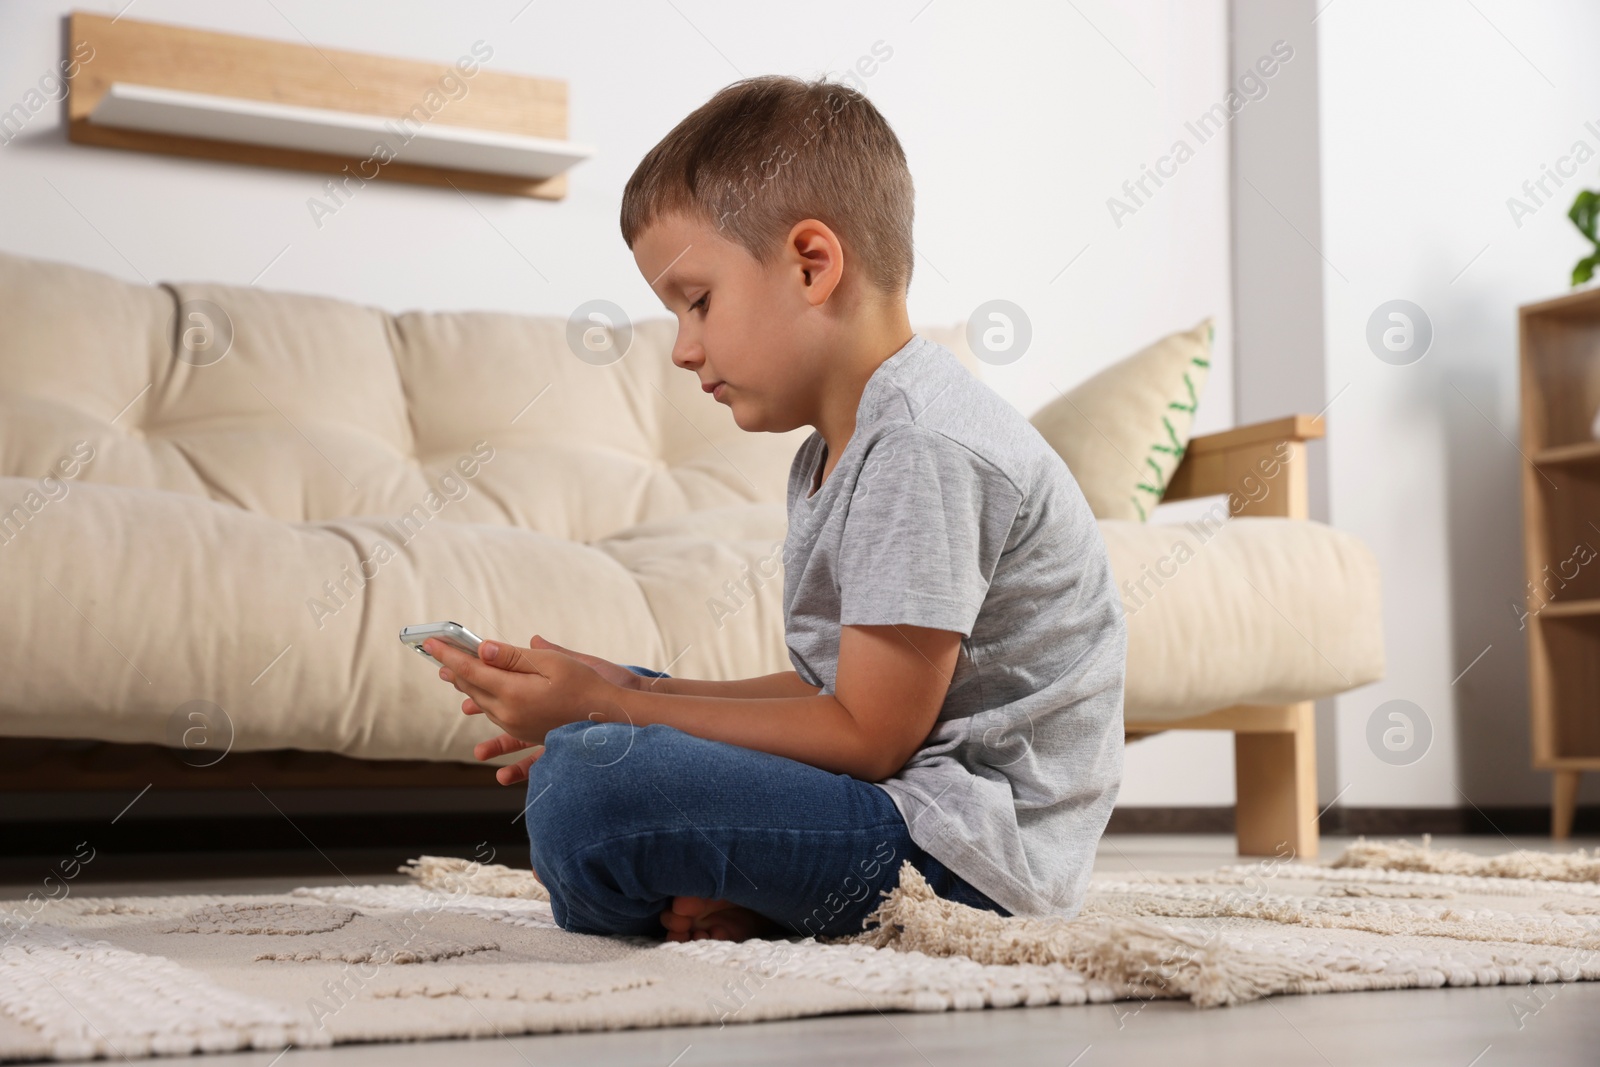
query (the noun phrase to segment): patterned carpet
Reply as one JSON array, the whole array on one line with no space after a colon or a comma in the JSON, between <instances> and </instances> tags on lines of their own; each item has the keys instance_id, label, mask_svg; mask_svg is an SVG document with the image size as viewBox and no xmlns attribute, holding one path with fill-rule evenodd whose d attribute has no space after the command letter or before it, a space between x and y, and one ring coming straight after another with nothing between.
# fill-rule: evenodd
<instances>
[{"instance_id":1,"label":"patterned carpet","mask_svg":"<svg viewBox=\"0 0 1600 1067\"><path fill-rule=\"evenodd\" d=\"M1097 876L1083 914L1074 920L1005 918L937 898L909 864L864 931L847 939L674 943L570 934L555 927L544 891L527 872L427 856L407 866L413 884L305 887L286 894L60 899L25 914L13 905L0 930L0 1060L125 1058L358 1042L741 1022L859 1011L936 1011L1175 998L1213 1008L1281 994L1600 979L1600 855L1517 852L1489 858L1423 846L1359 842L1328 867L1269 859L1195 873Z\"/></svg>"}]
</instances>

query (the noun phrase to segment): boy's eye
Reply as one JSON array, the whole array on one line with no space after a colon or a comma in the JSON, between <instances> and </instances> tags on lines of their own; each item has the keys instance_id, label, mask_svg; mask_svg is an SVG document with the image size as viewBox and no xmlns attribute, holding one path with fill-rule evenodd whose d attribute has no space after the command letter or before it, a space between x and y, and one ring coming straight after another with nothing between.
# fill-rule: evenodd
<instances>
[{"instance_id":1,"label":"boy's eye","mask_svg":"<svg viewBox=\"0 0 1600 1067\"><path fill-rule=\"evenodd\" d=\"M693 311L698 308L703 311L708 307L709 292L690 305L688 310Z\"/></svg>"}]
</instances>

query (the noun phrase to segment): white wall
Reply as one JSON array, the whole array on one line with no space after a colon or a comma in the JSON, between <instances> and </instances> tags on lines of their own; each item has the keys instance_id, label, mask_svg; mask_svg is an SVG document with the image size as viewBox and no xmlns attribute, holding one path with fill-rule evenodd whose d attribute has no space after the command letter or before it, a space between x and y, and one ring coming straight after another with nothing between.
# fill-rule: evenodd
<instances>
[{"instance_id":1,"label":"white wall","mask_svg":"<svg viewBox=\"0 0 1600 1067\"><path fill-rule=\"evenodd\" d=\"M1575 0L1560 2L1339 0L1317 19L1321 42L1326 340L1328 413L1331 522L1362 537L1377 553L1385 581L1386 680L1338 700L1339 773L1347 806L1451 806L1549 803L1549 775L1529 771L1526 644L1511 607L1523 598L1516 307L1568 291L1570 268L1587 247L1565 216L1577 189L1600 187L1600 153L1531 217L1517 225L1506 203L1580 141L1599 153L1600 87L1592 46L1600 37L1600 6ZM1433 347L1418 363L1394 367L1375 358L1365 342L1366 322L1376 306L1398 297L1420 304L1433 323ZM1397 697L1420 705L1433 725L1433 749L1410 767L1389 766L1371 755L1364 734L1374 706ZM1600 801L1592 779L1583 799Z\"/></svg>"},{"instance_id":2,"label":"white wall","mask_svg":"<svg viewBox=\"0 0 1600 1067\"><path fill-rule=\"evenodd\" d=\"M881 41L893 53L865 83L907 148L918 191L918 263L910 298L913 322L958 321L989 298L1008 298L1025 308L1034 326L1033 350L987 378L1027 412L1103 365L1170 331L1216 315L1218 354L1197 415L1199 432L1233 424L1226 134L1207 142L1136 214L1115 225L1105 203L1183 136L1182 124L1223 98L1228 80L1224 0L1116 5L1105 0L997 5L905 0L883 4L756 5L698 0L579 4L468 3L140 0L125 17L451 63L480 38L495 49L490 68L564 78L570 82L572 139L598 145L600 156L574 170L567 200L548 203L393 184L370 183L319 229L306 206L327 176L91 148L65 142L58 105L43 110L0 155L0 250L85 264L132 280L201 279L328 294L389 308L491 308L563 315L592 297L612 299L638 318L662 314L617 234L618 197L639 156L681 117L727 82L751 73L841 73ZM1125 803L1228 803L1232 761L1225 737L1173 736L1136 745L1128 761ZM13 0L0 6L0 109L21 100L63 57L63 15L74 7L116 12L124 2Z\"/></svg>"}]
</instances>

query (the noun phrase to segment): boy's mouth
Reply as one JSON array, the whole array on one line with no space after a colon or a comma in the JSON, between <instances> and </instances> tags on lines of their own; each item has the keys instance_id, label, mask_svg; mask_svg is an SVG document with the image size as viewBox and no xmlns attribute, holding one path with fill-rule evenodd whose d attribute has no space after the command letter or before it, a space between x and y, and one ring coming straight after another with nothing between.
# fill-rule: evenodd
<instances>
[{"instance_id":1,"label":"boy's mouth","mask_svg":"<svg viewBox=\"0 0 1600 1067\"><path fill-rule=\"evenodd\" d=\"M725 382L719 380L702 384L703 390L713 395L714 399L720 399L720 391L726 386Z\"/></svg>"}]
</instances>

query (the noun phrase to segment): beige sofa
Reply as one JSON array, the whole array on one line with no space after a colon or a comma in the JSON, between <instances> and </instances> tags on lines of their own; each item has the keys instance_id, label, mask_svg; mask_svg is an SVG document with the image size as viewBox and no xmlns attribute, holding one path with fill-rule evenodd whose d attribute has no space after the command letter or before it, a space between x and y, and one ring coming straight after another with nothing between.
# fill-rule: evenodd
<instances>
[{"instance_id":1,"label":"beige sofa","mask_svg":"<svg viewBox=\"0 0 1600 1067\"><path fill-rule=\"evenodd\" d=\"M399 314L320 297L207 284L136 285L74 267L0 254L0 582L7 610L0 617L0 735L176 744L193 701L219 705L231 723L231 751L305 749L371 759L466 760L489 724L459 715L456 694L395 638L402 624L453 618L486 635L523 643L535 632L568 646L686 676L725 678L789 669L782 636L780 560L788 463L805 433L748 435L670 359L671 320L638 322L625 356L613 364L575 356L564 319L481 312ZM1372 681L1382 673L1377 567L1355 538L1317 523L1275 518L1231 518L1178 566L1163 565L1183 528L1105 520L1101 526L1118 578L1137 581L1146 565L1172 571L1130 616L1126 704L1130 733L1146 733L1239 705L1291 745L1257 759L1268 771L1287 760L1290 782L1252 799L1269 837L1290 833L1304 854L1309 740L1308 701ZM1186 460L1173 485L1225 492L1231 463L1262 445L1237 431L1209 476ZM924 330L969 360L958 330ZM1265 438L1305 436L1303 421Z\"/></svg>"}]
</instances>

